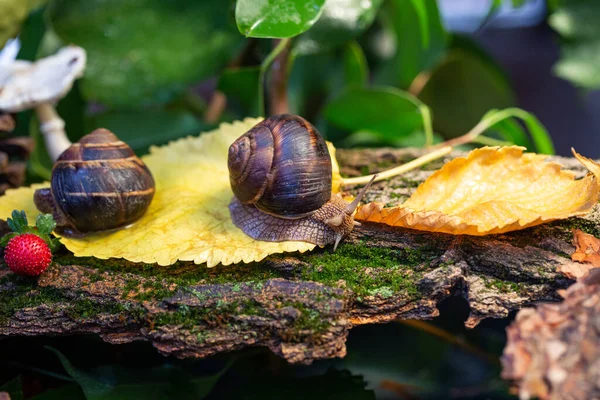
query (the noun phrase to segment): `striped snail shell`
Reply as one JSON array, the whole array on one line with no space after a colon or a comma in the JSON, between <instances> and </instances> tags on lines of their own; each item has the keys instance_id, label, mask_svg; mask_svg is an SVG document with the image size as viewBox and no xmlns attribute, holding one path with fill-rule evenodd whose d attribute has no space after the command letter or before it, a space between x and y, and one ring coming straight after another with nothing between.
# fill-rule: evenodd
<instances>
[{"instance_id":1,"label":"striped snail shell","mask_svg":"<svg viewBox=\"0 0 600 400\"><path fill-rule=\"evenodd\" d=\"M277 241L297 240L322 245L335 243L336 248L340 240L351 231L356 223L353 218L354 211L366 189L350 205L338 195L332 195L332 163L326 142L315 128L302 117L291 115L276 115L259 123L235 141L229 148L228 163L231 187L235 197L229 207L233 223L251 237L258 240Z\"/></svg>"},{"instance_id":2,"label":"striped snail shell","mask_svg":"<svg viewBox=\"0 0 600 400\"><path fill-rule=\"evenodd\" d=\"M229 148L228 164L230 176L230 183L235 196L244 204L252 204L263 212L283 218L299 218L312 214L330 199L332 187L332 165L326 142L312 125L301 117L289 115L278 115L262 121L235 141Z\"/></svg>"},{"instance_id":3,"label":"striped snail shell","mask_svg":"<svg viewBox=\"0 0 600 400\"><path fill-rule=\"evenodd\" d=\"M136 221L146 212L154 196L155 186L153 178L149 170L128 145L120 140L111 132L105 129L97 129L79 140L62 153L54 165L52 172L51 188L37 190L34 196L35 204L40 211L53 214L59 229L68 234L78 234L115 229L126 226Z\"/></svg>"}]
</instances>

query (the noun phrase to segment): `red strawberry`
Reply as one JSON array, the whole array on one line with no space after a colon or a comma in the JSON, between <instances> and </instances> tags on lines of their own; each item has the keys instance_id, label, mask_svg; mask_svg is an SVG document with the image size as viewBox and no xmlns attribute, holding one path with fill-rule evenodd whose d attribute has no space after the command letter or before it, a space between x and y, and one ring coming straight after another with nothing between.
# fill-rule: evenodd
<instances>
[{"instance_id":1,"label":"red strawberry","mask_svg":"<svg viewBox=\"0 0 600 400\"><path fill-rule=\"evenodd\" d=\"M36 234L28 233L21 234L10 239L5 249L4 259L9 268L14 272L20 275L35 276L39 275L50 265L52 258L52 253L46 241Z\"/></svg>"}]
</instances>

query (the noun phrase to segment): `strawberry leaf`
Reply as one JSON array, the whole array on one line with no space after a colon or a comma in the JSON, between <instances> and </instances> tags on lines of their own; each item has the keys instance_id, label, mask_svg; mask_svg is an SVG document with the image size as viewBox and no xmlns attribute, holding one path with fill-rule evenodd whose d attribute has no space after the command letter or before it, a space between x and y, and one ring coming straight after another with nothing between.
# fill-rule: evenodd
<instances>
[{"instance_id":1,"label":"strawberry leaf","mask_svg":"<svg viewBox=\"0 0 600 400\"><path fill-rule=\"evenodd\" d=\"M36 226L38 230L38 234L43 235L49 235L53 231L56 226L56 223L53 218L51 214L39 214L36 220Z\"/></svg>"},{"instance_id":2,"label":"strawberry leaf","mask_svg":"<svg viewBox=\"0 0 600 400\"><path fill-rule=\"evenodd\" d=\"M25 211L21 211L13 210L12 214L12 218L7 218L7 223L12 231L18 233L22 233L24 229L28 226L28 223Z\"/></svg>"},{"instance_id":3,"label":"strawberry leaf","mask_svg":"<svg viewBox=\"0 0 600 400\"><path fill-rule=\"evenodd\" d=\"M0 240L0 246L2 247L6 247L11 239L19 235L19 233L12 232L5 235Z\"/></svg>"}]
</instances>

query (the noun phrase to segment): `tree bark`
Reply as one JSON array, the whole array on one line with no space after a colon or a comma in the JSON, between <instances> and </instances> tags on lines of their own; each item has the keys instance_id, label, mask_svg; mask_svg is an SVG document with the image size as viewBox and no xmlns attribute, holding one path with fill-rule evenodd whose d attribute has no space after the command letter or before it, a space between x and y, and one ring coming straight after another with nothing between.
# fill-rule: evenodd
<instances>
[{"instance_id":1,"label":"tree bark","mask_svg":"<svg viewBox=\"0 0 600 400\"><path fill-rule=\"evenodd\" d=\"M290 362L307 364L317 359L345 356L345 340L350 329L361 324L382 323L398 319L429 319L438 315L437 304L451 296L461 296L470 304L471 312L466 324L472 327L485 318L499 318L534 302L558 300L557 289L565 288L573 282L556 271L572 263L569 256L573 250L571 227L592 231L600 229L600 213L596 210L588 216L544 225L513 233L484 237L455 236L423 232L365 223L345 239L334 254L330 247L303 254L274 255L259 263L213 268L182 262L170 267L136 264L123 261L73 257L66 252L56 255L54 264L35 281L14 276L6 267L0 267L0 337L13 336L95 334L112 343L124 343L139 340L149 340L161 353L182 357L202 357L253 346L265 346ZM416 157L420 151L378 149L374 150L337 151L343 174L352 175L376 172ZM409 196L421 182L444 163L439 161L400 177L375 184L366 199L396 203ZM558 159L565 165L584 174L577 162L571 159Z\"/></svg>"}]
</instances>

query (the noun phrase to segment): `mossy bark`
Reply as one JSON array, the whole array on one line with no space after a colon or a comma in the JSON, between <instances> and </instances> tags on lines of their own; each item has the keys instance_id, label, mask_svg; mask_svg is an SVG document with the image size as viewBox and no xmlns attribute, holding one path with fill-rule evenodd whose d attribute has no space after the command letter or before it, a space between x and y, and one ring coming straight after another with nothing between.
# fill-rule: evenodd
<instances>
[{"instance_id":1,"label":"mossy bark","mask_svg":"<svg viewBox=\"0 0 600 400\"><path fill-rule=\"evenodd\" d=\"M585 218L575 218L508 234L485 237L454 236L401 229L368 223L356 228L334 254L330 247L307 254L275 255L260 263L211 268L185 263L165 267L114 260L75 258L66 253L57 254L53 265L37 280L21 279L0 266L0 336L96 334L112 344L148 339L161 353L184 357L201 357L252 346L266 346L292 363L309 363L316 359L344 356L346 339L350 328L361 324L386 322L396 319L427 319L437 316L437 304L450 296L463 296L472 309L466 325L474 327L481 319L504 317L510 312L537 301L559 300L555 291L572 283L555 271L570 262L569 254L573 251L571 228L576 227L592 233L600 232L600 215L597 210ZM415 157L418 151L378 149L338 152L343 174L354 175L382 169ZM443 164L439 161L404 176L374 185L366 199L395 203L410 195L416 186ZM568 167L583 172L572 159L559 159Z\"/></svg>"}]
</instances>

